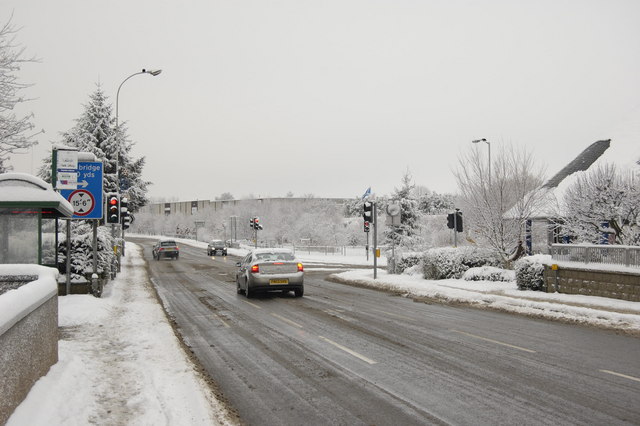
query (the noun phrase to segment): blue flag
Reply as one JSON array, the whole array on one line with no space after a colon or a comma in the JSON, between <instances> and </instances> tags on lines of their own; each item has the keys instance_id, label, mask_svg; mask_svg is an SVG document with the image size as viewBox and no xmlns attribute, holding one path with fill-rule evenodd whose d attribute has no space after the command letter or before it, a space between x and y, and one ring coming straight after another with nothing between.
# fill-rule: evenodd
<instances>
[{"instance_id":1,"label":"blue flag","mask_svg":"<svg viewBox=\"0 0 640 426\"><path fill-rule=\"evenodd\" d=\"M363 200L367 198L369 195L370 197L371 191L371 187L369 187L365 192L362 197Z\"/></svg>"}]
</instances>

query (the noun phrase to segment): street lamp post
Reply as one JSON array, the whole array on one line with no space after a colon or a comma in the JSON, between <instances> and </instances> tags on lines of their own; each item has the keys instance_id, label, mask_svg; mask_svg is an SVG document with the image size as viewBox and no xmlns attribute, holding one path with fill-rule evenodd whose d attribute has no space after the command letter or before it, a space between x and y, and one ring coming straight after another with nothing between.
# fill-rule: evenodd
<instances>
[{"instance_id":1,"label":"street lamp post","mask_svg":"<svg viewBox=\"0 0 640 426\"><path fill-rule=\"evenodd\" d=\"M149 74L153 76L159 75L163 71L159 69L157 70L152 70L142 69L142 71L134 73L129 76L122 81L118 88L116 98L116 111L115 115L116 121L116 132L118 131L119 121L119 95L121 88L126 81L133 77L137 75L144 74ZM115 176L116 182L116 191L120 194L120 180L118 174L119 169L120 165L120 158L119 156L120 152L119 145L116 154ZM121 226L122 249L122 253L124 256L124 227ZM120 251L118 251L118 273L120 270ZM114 231L112 228L112 234Z\"/></svg>"},{"instance_id":2,"label":"street lamp post","mask_svg":"<svg viewBox=\"0 0 640 426\"><path fill-rule=\"evenodd\" d=\"M119 95L121 88L126 81L133 77L137 75L144 74L149 74L153 76L159 75L163 70L150 70L142 69L143 71L134 73L123 80L119 86L117 91L116 100L116 112L115 116L116 120L116 130L119 125ZM120 187L118 175L119 163L119 149L116 153L116 165L115 170L116 176L117 192L120 193Z\"/></svg>"},{"instance_id":3,"label":"street lamp post","mask_svg":"<svg viewBox=\"0 0 640 426\"><path fill-rule=\"evenodd\" d=\"M477 143L484 142L488 145L488 176L489 186L491 183L491 145L489 141L488 141L484 138L480 139L474 140L471 142L475 144Z\"/></svg>"},{"instance_id":4,"label":"street lamp post","mask_svg":"<svg viewBox=\"0 0 640 426\"><path fill-rule=\"evenodd\" d=\"M119 103L119 96L120 90L123 84L128 80L133 77L137 75L144 74L149 74L153 76L155 76L159 75L162 71L163 70L150 70L142 69L142 71L141 72L137 72L129 76L125 79L122 82L119 86L117 91L116 102L116 127L118 126L119 122L118 123Z\"/></svg>"}]
</instances>

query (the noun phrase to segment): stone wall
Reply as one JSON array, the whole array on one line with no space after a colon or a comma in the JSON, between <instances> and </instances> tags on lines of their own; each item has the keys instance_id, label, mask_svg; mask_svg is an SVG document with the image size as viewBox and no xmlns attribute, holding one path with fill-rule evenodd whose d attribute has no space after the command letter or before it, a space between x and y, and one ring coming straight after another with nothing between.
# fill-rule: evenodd
<instances>
[{"instance_id":1,"label":"stone wall","mask_svg":"<svg viewBox=\"0 0 640 426\"><path fill-rule=\"evenodd\" d=\"M560 293L598 296L640 302L640 270L636 273L632 272L597 271L566 267L560 266L557 271L552 270L550 266L545 266L544 278L548 293L557 291Z\"/></svg>"},{"instance_id":2,"label":"stone wall","mask_svg":"<svg viewBox=\"0 0 640 426\"><path fill-rule=\"evenodd\" d=\"M48 278L25 284L18 288L0 295L0 425L5 424L15 409L26 397L34 383L48 372L51 366L58 362L58 303L54 276Z\"/></svg>"}]
</instances>

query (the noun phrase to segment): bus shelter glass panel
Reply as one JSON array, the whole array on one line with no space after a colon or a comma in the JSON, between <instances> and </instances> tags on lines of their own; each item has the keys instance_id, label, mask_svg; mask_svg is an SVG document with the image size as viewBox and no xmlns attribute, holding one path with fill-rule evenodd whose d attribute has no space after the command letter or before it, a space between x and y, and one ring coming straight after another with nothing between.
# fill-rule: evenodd
<instances>
[{"instance_id":1,"label":"bus shelter glass panel","mask_svg":"<svg viewBox=\"0 0 640 426\"><path fill-rule=\"evenodd\" d=\"M56 267L56 219L42 219L42 265Z\"/></svg>"},{"instance_id":2,"label":"bus shelter glass panel","mask_svg":"<svg viewBox=\"0 0 640 426\"><path fill-rule=\"evenodd\" d=\"M5 264L38 264L39 242L39 212L21 209L11 208L0 208L0 263Z\"/></svg>"}]
</instances>

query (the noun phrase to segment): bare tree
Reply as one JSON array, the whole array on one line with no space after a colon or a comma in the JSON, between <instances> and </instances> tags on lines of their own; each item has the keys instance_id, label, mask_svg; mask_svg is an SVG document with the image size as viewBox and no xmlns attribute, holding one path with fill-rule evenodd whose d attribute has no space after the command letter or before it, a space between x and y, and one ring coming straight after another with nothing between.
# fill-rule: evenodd
<instances>
[{"instance_id":1,"label":"bare tree","mask_svg":"<svg viewBox=\"0 0 640 426\"><path fill-rule=\"evenodd\" d=\"M604 164L577 177L574 183L567 188L560 203L561 208L559 216L561 228L565 233L581 242L600 243L604 237L611 235L616 244L640 245L640 183L638 177L631 171L619 171L613 164Z\"/></svg>"},{"instance_id":2,"label":"bare tree","mask_svg":"<svg viewBox=\"0 0 640 426\"><path fill-rule=\"evenodd\" d=\"M535 165L532 155L524 149L501 146L495 149L489 166L485 152L474 144L469 151L460 155L458 159L458 168L454 173L459 187L461 208L464 213L465 229L480 243L487 244L506 260L510 250L522 236L524 223L540 200L542 193L540 189L543 179L543 170Z\"/></svg>"},{"instance_id":3,"label":"bare tree","mask_svg":"<svg viewBox=\"0 0 640 426\"><path fill-rule=\"evenodd\" d=\"M35 127L31 121L34 114L30 114L20 117L14 111L14 107L28 100L19 95L20 91L30 86L19 82L16 75L23 63L36 61L32 58L28 59L24 58L24 48L16 44L15 35L17 31L11 24L11 19L0 28L0 174L12 169L7 163L11 154L23 149L27 149L37 143L33 135L25 135Z\"/></svg>"}]
</instances>

